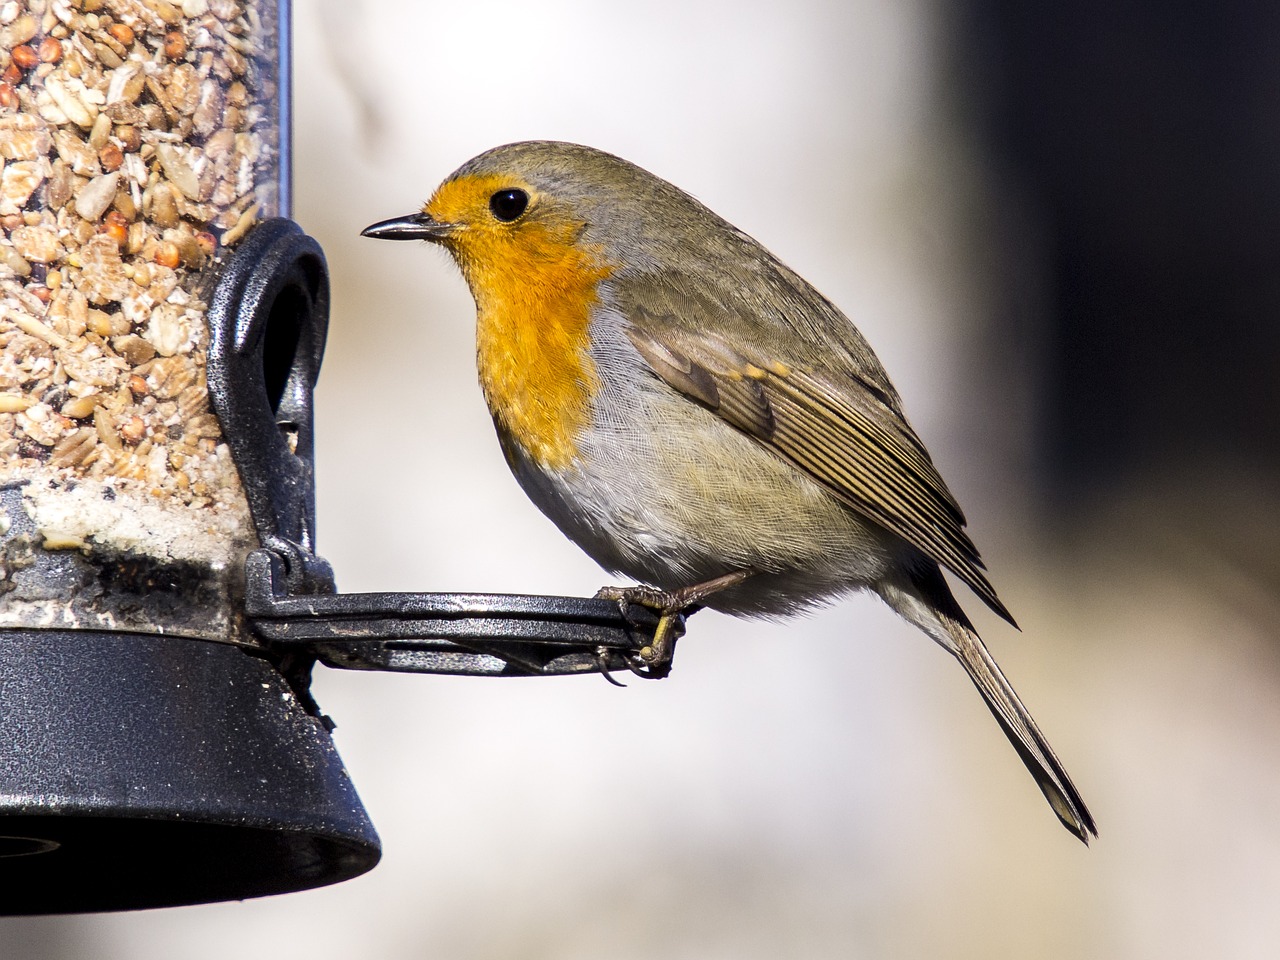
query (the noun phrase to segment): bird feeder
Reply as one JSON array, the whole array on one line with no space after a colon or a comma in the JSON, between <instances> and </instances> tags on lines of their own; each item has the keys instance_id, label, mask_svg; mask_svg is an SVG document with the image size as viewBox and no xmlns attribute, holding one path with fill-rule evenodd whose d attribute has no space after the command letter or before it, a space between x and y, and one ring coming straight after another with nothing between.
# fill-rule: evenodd
<instances>
[{"instance_id":1,"label":"bird feeder","mask_svg":"<svg viewBox=\"0 0 1280 960\"><path fill-rule=\"evenodd\" d=\"M283 0L30 0L0 9L0 671L0 913L25 914L131 909L245 898L324 885L359 875L377 864L380 843L309 691L312 666L489 676L533 676L622 670L652 634L653 620L625 618L613 602L572 598L471 594L340 594L315 544L312 393L322 360L328 319L328 277L323 252L289 217L288 4Z\"/></svg>"}]
</instances>

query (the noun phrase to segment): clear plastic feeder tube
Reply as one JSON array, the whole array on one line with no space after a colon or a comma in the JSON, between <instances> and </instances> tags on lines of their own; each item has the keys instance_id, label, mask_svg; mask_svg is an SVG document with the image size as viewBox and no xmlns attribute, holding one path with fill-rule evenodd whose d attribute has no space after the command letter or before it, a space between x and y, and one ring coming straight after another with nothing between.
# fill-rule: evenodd
<instances>
[{"instance_id":1,"label":"clear plastic feeder tube","mask_svg":"<svg viewBox=\"0 0 1280 960\"><path fill-rule=\"evenodd\" d=\"M84 627L218 635L234 631L227 593L246 551L257 544L240 481L206 396L207 298L221 263L260 219L288 215L287 3L270 0L0 0L0 507L0 627Z\"/></svg>"}]
</instances>

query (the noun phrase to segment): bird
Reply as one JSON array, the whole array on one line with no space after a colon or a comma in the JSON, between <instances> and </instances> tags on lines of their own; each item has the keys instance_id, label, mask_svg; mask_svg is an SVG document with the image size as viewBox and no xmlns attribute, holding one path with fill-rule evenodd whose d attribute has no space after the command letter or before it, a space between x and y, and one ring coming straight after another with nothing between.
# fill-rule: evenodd
<instances>
[{"instance_id":1,"label":"bird","mask_svg":"<svg viewBox=\"0 0 1280 960\"><path fill-rule=\"evenodd\" d=\"M372 224L361 235L377 239L429 241L450 253L476 302L476 367L507 465L532 502L600 566L637 583L598 594L662 614L652 642L639 651L640 667L665 676L684 613L704 607L743 617L783 618L861 591L871 591L959 661L1063 825L1086 845L1098 832L1093 818L1058 757L988 650L943 577L947 570L1011 626L1018 626L991 584L957 502L904 414L901 398L863 335L839 309L762 245L671 183L609 152L563 141L525 141L498 146L469 160L444 180L418 212Z\"/></svg>"}]
</instances>

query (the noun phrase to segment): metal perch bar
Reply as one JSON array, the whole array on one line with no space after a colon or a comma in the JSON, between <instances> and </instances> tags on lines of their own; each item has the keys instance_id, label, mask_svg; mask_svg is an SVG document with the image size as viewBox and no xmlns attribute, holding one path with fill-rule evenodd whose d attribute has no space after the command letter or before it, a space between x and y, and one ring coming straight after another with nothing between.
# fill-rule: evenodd
<instances>
[{"instance_id":1,"label":"metal perch bar","mask_svg":"<svg viewBox=\"0 0 1280 960\"><path fill-rule=\"evenodd\" d=\"M437 593L376 593L287 595L282 587L286 578L284 561L266 549L251 552L246 564L246 611L257 634L280 652L308 652L330 667L478 676L545 676L630 669L628 663L651 638L658 617L643 608L633 608L625 618L616 602L604 600L526 595Z\"/></svg>"}]
</instances>

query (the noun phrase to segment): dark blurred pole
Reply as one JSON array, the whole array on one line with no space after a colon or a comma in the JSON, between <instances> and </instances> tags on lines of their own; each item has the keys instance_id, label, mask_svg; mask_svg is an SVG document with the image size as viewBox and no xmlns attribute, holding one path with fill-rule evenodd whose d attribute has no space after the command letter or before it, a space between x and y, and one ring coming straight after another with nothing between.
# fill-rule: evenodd
<instances>
[{"instance_id":1,"label":"dark blurred pole","mask_svg":"<svg viewBox=\"0 0 1280 960\"><path fill-rule=\"evenodd\" d=\"M1280 475L1280 5L1236 0L1214 4L1081 2L1063 5L1028 4L1011 0L969 0L953 9L957 75L986 155L1028 203L1039 240L1045 313L1037 319L1012 310L994 322L1007 326L1042 321L1039 446L1045 491L1054 506L1069 506L1101 491L1156 475L1244 473L1269 490Z\"/></svg>"}]
</instances>

